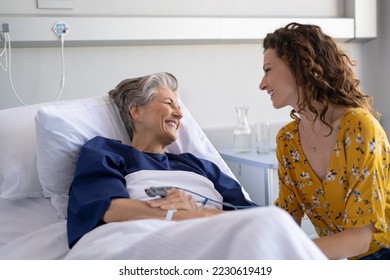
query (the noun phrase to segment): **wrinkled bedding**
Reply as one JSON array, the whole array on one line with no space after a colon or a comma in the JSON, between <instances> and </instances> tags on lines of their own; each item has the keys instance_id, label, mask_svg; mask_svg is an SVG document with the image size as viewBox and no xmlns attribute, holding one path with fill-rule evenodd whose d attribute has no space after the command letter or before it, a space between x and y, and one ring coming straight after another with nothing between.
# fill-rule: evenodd
<instances>
[{"instance_id":1,"label":"wrinkled bedding","mask_svg":"<svg viewBox=\"0 0 390 280\"><path fill-rule=\"evenodd\" d=\"M66 220L57 219L55 211L47 199L25 199L18 201L0 200L0 223L7 226L0 231L0 259L42 259L136 259L141 260L164 259L202 259L206 260L231 259L265 259L272 260L285 259L327 259L307 236L293 221L290 216L281 210L274 207L265 207L229 212L209 218L193 219L180 222L157 220L150 219L106 224L86 234L70 251L67 244L66 227Z\"/></svg>"}]
</instances>

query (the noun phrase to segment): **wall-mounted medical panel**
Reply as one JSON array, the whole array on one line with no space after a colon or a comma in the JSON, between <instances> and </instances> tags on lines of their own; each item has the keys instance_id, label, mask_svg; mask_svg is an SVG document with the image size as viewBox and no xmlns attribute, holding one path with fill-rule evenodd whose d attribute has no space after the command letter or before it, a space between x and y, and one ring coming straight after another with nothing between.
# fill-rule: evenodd
<instances>
[{"instance_id":1,"label":"wall-mounted medical panel","mask_svg":"<svg viewBox=\"0 0 390 280\"><path fill-rule=\"evenodd\" d=\"M59 21L68 23L69 31L64 38L67 46L109 46L153 44L181 44L243 42L260 42L266 34L292 21L304 23L310 23L319 25L329 34L342 41L350 40L355 38L355 23L353 18L244 18L194 18L180 17L166 18L148 17L144 18L138 17L132 18L114 17L0 17L0 23L8 23L12 43L14 47L44 47L57 46L59 38L53 31L53 25Z\"/></svg>"}]
</instances>

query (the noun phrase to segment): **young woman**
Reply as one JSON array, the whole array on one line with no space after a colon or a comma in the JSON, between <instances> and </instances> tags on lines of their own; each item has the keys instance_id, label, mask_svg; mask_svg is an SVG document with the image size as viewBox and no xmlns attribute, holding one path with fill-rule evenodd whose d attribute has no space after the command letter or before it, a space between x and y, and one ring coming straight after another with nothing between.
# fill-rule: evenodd
<instances>
[{"instance_id":1,"label":"young woman","mask_svg":"<svg viewBox=\"0 0 390 280\"><path fill-rule=\"evenodd\" d=\"M276 109L288 106L292 107L291 116L293 120L281 129L277 136L277 156L279 164L279 196L275 204L289 212L300 225L302 217L306 214L314 225L319 236L315 242L328 258L334 259L351 258L390 259L390 176L390 148L386 134L378 121L378 114L372 109L372 99L361 91L359 87L360 80L355 79L350 58L340 49L331 37L323 33L319 26L292 23L267 35L264 41L264 74L259 89L267 91Z\"/></svg>"}]
</instances>

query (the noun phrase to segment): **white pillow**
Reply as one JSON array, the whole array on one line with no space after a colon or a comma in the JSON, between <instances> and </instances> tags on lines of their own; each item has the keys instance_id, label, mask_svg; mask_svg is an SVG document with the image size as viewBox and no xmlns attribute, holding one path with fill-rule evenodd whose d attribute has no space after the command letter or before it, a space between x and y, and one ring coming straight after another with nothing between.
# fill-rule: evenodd
<instances>
[{"instance_id":1,"label":"white pillow","mask_svg":"<svg viewBox=\"0 0 390 280\"><path fill-rule=\"evenodd\" d=\"M42 188L39 182L36 166L35 133L34 117L40 104L0 110L0 198L13 199L36 197L43 197L43 193Z\"/></svg>"},{"instance_id":2,"label":"white pillow","mask_svg":"<svg viewBox=\"0 0 390 280\"><path fill-rule=\"evenodd\" d=\"M50 197L53 205L58 211L59 217L66 218L69 188L74 175L76 164L81 146L87 141L95 136L102 136L119 140L129 145L129 139L116 106L107 96L97 97L70 101L47 105L40 108L36 116L37 152L37 168L39 177L45 196ZM224 172L233 177L232 173L199 126L181 101L182 110L184 115L178 134L178 139L166 150L173 153L190 152L199 157L211 160L217 164Z\"/></svg>"}]
</instances>

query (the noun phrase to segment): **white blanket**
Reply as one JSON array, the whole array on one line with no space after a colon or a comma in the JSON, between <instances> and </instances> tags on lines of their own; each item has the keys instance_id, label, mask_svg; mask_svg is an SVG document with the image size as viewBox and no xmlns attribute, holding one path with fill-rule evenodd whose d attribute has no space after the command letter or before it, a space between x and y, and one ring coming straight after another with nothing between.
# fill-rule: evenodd
<instances>
[{"instance_id":1,"label":"white blanket","mask_svg":"<svg viewBox=\"0 0 390 280\"><path fill-rule=\"evenodd\" d=\"M257 259L272 260L311 259L327 259L307 235L302 231L288 214L282 210L275 207L265 207L236 211L231 211L208 218L194 219L179 222L159 220L143 220L113 223L108 224L98 227L81 238L71 250L68 249L66 231L66 220L51 224L15 239L0 247L0 259L33 259L38 260L61 259L126 259L149 260L219 260L230 259L253 260Z\"/></svg>"},{"instance_id":2,"label":"white blanket","mask_svg":"<svg viewBox=\"0 0 390 280\"><path fill-rule=\"evenodd\" d=\"M165 260L174 259L186 260L193 259L214 260L233 259L261 259L274 260L305 259L326 259L324 255L297 225L287 213L275 207L266 207L230 212L208 218L195 219L178 222L157 220L146 220L112 223L101 226L82 237L64 259L131 259L146 260L161 259Z\"/></svg>"}]
</instances>

